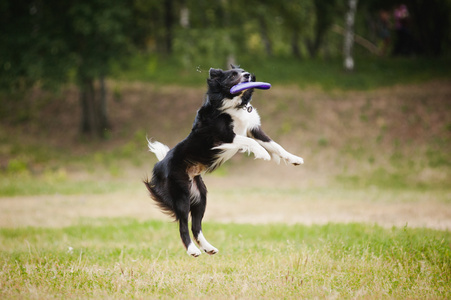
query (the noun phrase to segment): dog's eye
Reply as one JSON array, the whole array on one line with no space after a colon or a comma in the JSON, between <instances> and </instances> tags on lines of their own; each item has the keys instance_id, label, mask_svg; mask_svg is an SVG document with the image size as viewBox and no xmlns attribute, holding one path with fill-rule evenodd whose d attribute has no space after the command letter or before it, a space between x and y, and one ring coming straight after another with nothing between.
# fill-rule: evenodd
<instances>
[{"instance_id":1,"label":"dog's eye","mask_svg":"<svg viewBox=\"0 0 451 300\"><path fill-rule=\"evenodd\" d=\"M234 77L235 77L239 74L237 72L233 72L231 76Z\"/></svg>"}]
</instances>

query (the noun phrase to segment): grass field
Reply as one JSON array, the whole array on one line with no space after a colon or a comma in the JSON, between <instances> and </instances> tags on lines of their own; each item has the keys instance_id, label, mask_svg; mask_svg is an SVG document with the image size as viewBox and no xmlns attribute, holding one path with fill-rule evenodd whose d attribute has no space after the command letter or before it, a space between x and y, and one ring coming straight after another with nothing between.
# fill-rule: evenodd
<instances>
[{"instance_id":1,"label":"grass field","mask_svg":"<svg viewBox=\"0 0 451 300\"><path fill-rule=\"evenodd\" d=\"M278 298L336 298L340 299L361 298L451 298L451 233L427 229L397 228L385 229L381 227L358 224L333 224L308 226L273 224L269 225L205 224L205 231L211 242L221 250L216 256L203 255L197 259L188 257L181 248L174 224L158 221L139 222L124 218L87 220L77 225L55 229L32 228L0 229L0 295L1 299L18 298L225 298L273 299Z\"/></svg>"},{"instance_id":2,"label":"grass field","mask_svg":"<svg viewBox=\"0 0 451 300\"><path fill-rule=\"evenodd\" d=\"M70 87L55 96L36 90L25 100L9 112L0 121L0 299L101 298L276 299L280 298L375 299L450 299L451 293L451 91L447 60L409 59L358 60L356 72L349 74L341 72L341 61L279 61L275 64L249 66L259 79L275 84L269 92L256 91L253 102L261 117L265 131L289 151L304 158L305 164L299 167L279 165L238 155L214 173L205 177L209 193L204 229L205 236L220 252L214 256L203 255L196 259L186 255L178 235L177 224L173 223L153 206L141 181L149 174L156 159L146 151L146 135L172 146L187 135L196 112L203 98L206 67L181 71L149 57L149 61L137 60L133 73L124 72L124 81L109 81L108 103L113 128L102 141L83 138L78 133L79 100L77 91ZM153 82L129 82L134 79Z\"/></svg>"}]
</instances>

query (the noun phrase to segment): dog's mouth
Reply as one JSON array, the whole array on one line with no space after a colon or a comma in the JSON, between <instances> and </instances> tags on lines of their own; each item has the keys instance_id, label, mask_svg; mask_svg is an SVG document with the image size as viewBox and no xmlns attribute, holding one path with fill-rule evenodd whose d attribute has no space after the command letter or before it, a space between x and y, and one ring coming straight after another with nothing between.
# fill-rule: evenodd
<instances>
[{"instance_id":1,"label":"dog's mouth","mask_svg":"<svg viewBox=\"0 0 451 300\"><path fill-rule=\"evenodd\" d=\"M243 98L249 98L249 99L244 101L244 102L248 103L253 92L253 88L242 89L232 93L233 88L235 88L244 84L247 84L251 82L255 82L257 80L256 79L255 75L243 70L242 69L240 73L236 72L231 76L235 76L235 80L231 83L230 89L229 96L230 99L237 96L241 95L241 97L246 96ZM247 96L244 95L246 94Z\"/></svg>"},{"instance_id":2,"label":"dog's mouth","mask_svg":"<svg viewBox=\"0 0 451 300\"><path fill-rule=\"evenodd\" d=\"M241 81L238 83L242 83L255 81L255 76L253 76L248 72L243 72L241 77Z\"/></svg>"},{"instance_id":3,"label":"dog's mouth","mask_svg":"<svg viewBox=\"0 0 451 300\"><path fill-rule=\"evenodd\" d=\"M255 82L255 76L248 72L245 72L244 70L244 72L240 74L239 78L233 82L231 82L230 88L232 88L234 86L242 83Z\"/></svg>"}]
</instances>

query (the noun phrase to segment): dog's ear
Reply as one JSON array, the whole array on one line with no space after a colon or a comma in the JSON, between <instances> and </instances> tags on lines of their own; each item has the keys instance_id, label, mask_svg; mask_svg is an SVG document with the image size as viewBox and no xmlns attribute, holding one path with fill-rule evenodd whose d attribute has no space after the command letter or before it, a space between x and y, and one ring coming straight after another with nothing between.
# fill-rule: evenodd
<instances>
[{"instance_id":1,"label":"dog's ear","mask_svg":"<svg viewBox=\"0 0 451 300\"><path fill-rule=\"evenodd\" d=\"M231 67L231 69L240 69L240 65L236 65L232 64L230 65Z\"/></svg>"},{"instance_id":2,"label":"dog's ear","mask_svg":"<svg viewBox=\"0 0 451 300\"><path fill-rule=\"evenodd\" d=\"M222 76L223 74L223 70L219 69L210 68L209 73L210 79L218 78Z\"/></svg>"}]
</instances>

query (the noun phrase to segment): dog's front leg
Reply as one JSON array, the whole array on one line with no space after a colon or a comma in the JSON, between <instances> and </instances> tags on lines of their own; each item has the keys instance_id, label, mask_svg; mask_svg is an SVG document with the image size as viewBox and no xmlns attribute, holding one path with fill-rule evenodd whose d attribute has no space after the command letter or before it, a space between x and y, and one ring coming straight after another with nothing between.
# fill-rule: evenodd
<instances>
[{"instance_id":1,"label":"dog's front leg","mask_svg":"<svg viewBox=\"0 0 451 300\"><path fill-rule=\"evenodd\" d=\"M271 160L271 157L267 151L257 142L253 139L243 136L239 135L235 135L232 143L225 143L213 148L214 149L222 150L219 156L219 160L225 161L229 159L239 151L243 152L254 153L255 158L258 159Z\"/></svg>"},{"instance_id":2,"label":"dog's front leg","mask_svg":"<svg viewBox=\"0 0 451 300\"><path fill-rule=\"evenodd\" d=\"M299 165L304 163L303 158L294 155L290 153L264 133L260 126L254 128L249 131L249 135L255 139L258 143L270 153L271 153L272 157L276 162L280 162L280 158L281 159L288 163L295 165Z\"/></svg>"}]
</instances>

